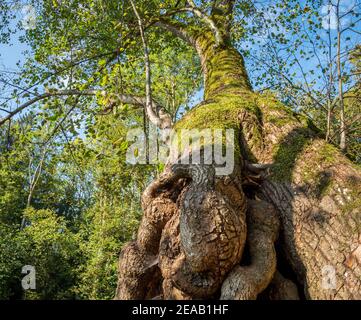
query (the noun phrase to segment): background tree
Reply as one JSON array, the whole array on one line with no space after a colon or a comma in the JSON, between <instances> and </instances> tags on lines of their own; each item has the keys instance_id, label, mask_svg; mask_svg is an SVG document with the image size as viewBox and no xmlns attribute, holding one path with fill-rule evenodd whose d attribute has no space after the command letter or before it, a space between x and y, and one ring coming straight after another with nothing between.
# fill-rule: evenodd
<instances>
[{"instance_id":1,"label":"background tree","mask_svg":"<svg viewBox=\"0 0 361 320\"><path fill-rule=\"evenodd\" d=\"M354 121L352 114L346 116L342 96L352 89L356 81L350 60L350 54L354 48L360 41L359 36L360 12L361 6L359 1L312 1L282 1L254 2L249 6L248 14L242 16L241 27L234 25L235 31L240 36L244 36L243 26L247 25L246 42L240 42L240 48L247 58L247 62L252 73L256 74L253 83L262 90L272 90L286 104L309 117L324 131L326 140L340 146L342 150L346 151L346 142L354 143L352 139L347 139L347 123Z\"/></svg>"}]
</instances>

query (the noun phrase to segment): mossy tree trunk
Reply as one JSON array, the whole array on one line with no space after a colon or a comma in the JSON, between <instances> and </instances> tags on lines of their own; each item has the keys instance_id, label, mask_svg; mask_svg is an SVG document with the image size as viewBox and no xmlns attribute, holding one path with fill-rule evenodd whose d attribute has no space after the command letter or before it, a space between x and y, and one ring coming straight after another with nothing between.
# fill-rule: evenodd
<instances>
[{"instance_id":1,"label":"mossy tree trunk","mask_svg":"<svg viewBox=\"0 0 361 320\"><path fill-rule=\"evenodd\" d=\"M361 233L360 210L361 172L336 149L322 140L316 130L307 120L289 110L270 96L254 93L251 88L241 55L230 45L224 16L220 10L214 17L223 37L223 42L217 45L211 31L190 32L191 42L201 59L205 82L205 100L176 124L175 129L231 128L235 130L236 161L234 171L226 176L215 176L215 164L185 165L169 164L161 176L144 191L142 202L144 213L136 240L124 247L119 260L119 279L116 299L143 299L148 298L181 299L216 298L227 299L255 299L260 296L272 299L295 299L299 296L314 299L361 299ZM263 165L250 165L251 162L261 164L272 164L270 169L262 171Z\"/></svg>"},{"instance_id":2,"label":"mossy tree trunk","mask_svg":"<svg viewBox=\"0 0 361 320\"><path fill-rule=\"evenodd\" d=\"M288 114L280 108L274 109L266 106L263 110L265 134L264 144L266 150L259 160L274 163L270 176L261 184L260 193L277 208L281 222L282 228L279 241L279 246L288 265L295 272L298 282L302 287L306 298L315 299L361 299L361 178L360 169L354 165L347 159L334 147L328 144L322 139L306 124Z\"/></svg>"}]
</instances>

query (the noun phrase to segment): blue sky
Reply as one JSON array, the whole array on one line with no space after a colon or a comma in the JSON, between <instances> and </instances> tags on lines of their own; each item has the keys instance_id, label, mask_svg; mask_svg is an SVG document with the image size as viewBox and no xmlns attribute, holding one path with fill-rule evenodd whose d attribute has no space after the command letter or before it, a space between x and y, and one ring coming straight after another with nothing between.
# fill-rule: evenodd
<instances>
[{"instance_id":1,"label":"blue sky","mask_svg":"<svg viewBox=\"0 0 361 320\"><path fill-rule=\"evenodd\" d=\"M11 82L11 79L17 77L17 73L21 71L21 66L25 60L24 52L30 48L25 44L20 41L20 37L24 34L24 30L20 30L17 25L18 19L16 19L9 26L15 33L11 35L10 43L6 44L0 43L0 81L3 77L7 81ZM12 93L13 88L9 87L7 91L3 91L1 96L0 103L7 101L9 97ZM8 110L15 105L14 101L12 100L4 107ZM6 113L0 111L0 117L5 115ZM17 63L21 63L18 66Z\"/></svg>"},{"instance_id":2,"label":"blue sky","mask_svg":"<svg viewBox=\"0 0 361 320\"><path fill-rule=\"evenodd\" d=\"M23 52L28 49L27 45L21 43L18 39L20 35L20 33L18 33L12 36L12 44L8 45L1 44L0 51L0 61L1 69L9 69L13 71L15 71L18 69L16 65L17 61L24 61Z\"/></svg>"},{"instance_id":3,"label":"blue sky","mask_svg":"<svg viewBox=\"0 0 361 320\"><path fill-rule=\"evenodd\" d=\"M28 49L27 45L20 42L18 38L24 34L24 30L22 30L17 26L17 22L20 20L23 15L21 12L18 12L18 18L11 23L9 28L17 32L11 36L11 43L8 45L0 44L0 63L1 69L10 69L13 71L17 71L16 63L19 61L24 61L24 57L23 52Z\"/></svg>"},{"instance_id":4,"label":"blue sky","mask_svg":"<svg viewBox=\"0 0 361 320\"><path fill-rule=\"evenodd\" d=\"M7 69L11 69L14 71L17 69L16 64L18 61L22 61L24 60L23 56L23 52L29 48L24 44L19 41L19 37L20 37L23 31L19 31L12 36L11 45L7 45L1 44L0 51L0 63L1 69L5 68ZM341 5L344 1L345 10L349 8L350 4L354 2L354 0L341 0ZM327 7L323 6L319 11L324 14L327 13ZM331 24L333 30L335 22L331 18ZM19 17L26 15L26 12L20 12ZM11 28L16 29L15 23L11 24ZM352 36L357 37L353 33ZM331 15L332 17L332 12Z\"/></svg>"}]
</instances>

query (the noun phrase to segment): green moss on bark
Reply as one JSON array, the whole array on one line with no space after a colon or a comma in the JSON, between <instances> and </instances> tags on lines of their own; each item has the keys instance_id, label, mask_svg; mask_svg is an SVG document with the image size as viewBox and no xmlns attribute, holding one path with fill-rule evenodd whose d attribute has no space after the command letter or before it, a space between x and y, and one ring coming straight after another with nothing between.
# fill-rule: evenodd
<instances>
[{"instance_id":1,"label":"green moss on bark","mask_svg":"<svg viewBox=\"0 0 361 320\"><path fill-rule=\"evenodd\" d=\"M235 138L234 144L235 150L235 157L241 157L241 150L240 139L241 129L240 125L239 114L244 111L254 116L258 121L261 116L261 111L258 106L255 99L255 94L248 92L244 92L241 94L223 94L215 96L212 100L205 101L193 109L188 113L178 122L176 124L174 130L179 131L182 129L196 129L200 130L205 129L221 129L225 131L227 129L233 129ZM258 140L260 143L262 139L261 132L259 132L257 124L251 126L252 134L254 141Z\"/></svg>"},{"instance_id":2,"label":"green moss on bark","mask_svg":"<svg viewBox=\"0 0 361 320\"><path fill-rule=\"evenodd\" d=\"M205 31L197 37L196 41L199 54L200 54L205 78L205 100L209 99L221 93L229 92L234 89L239 90L251 91L252 89L245 67L243 58L237 50L231 46L224 44L216 45L212 32L208 31Z\"/></svg>"}]
</instances>

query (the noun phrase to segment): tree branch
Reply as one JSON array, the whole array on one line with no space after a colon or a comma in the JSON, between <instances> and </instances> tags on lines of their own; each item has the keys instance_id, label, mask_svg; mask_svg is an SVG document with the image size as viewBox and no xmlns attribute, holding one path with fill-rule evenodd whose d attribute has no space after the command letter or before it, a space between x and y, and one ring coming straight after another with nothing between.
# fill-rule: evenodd
<instances>
[{"instance_id":1,"label":"tree branch","mask_svg":"<svg viewBox=\"0 0 361 320\"><path fill-rule=\"evenodd\" d=\"M162 110L162 114L157 108L153 109L153 104L151 86L151 72L149 56L147 42L145 36L142 20L138 12L133 0L130 0L134 13L137 17L139 29L143 45L144 55L145 68L146 82L145 87L146 99L146 103L145 107L149 119L153 124L162 129L170 129L172 124L170 116L166 117L167 113Z\"/></svg>"},{"instance_id":2,"label":"tree branch","mask_svg":"<svg viewBox=\"0 0 361 320\"><path fill-rule=\"evenodd\" d=\"M37 96L25 103L20 106L13 111L7 111L8 115L0 120L0 126L4 124L5 122L9 120L17 114L23 111L23 110L37 102L48 98L60 96L69 96L73 95L78 96L94 96L100 93L104 95L106 94L105 91L94 89L90 89L86 90L67 90L55 91L47 92ZM130 95L122 94L114 96L121 102L127 104L144 107L146 104L146 98L142 97ZM161 109L154 100L151 105L156 108ZM105 111L110 110L113 106L106 108Z\"/></svg>"},{"instance_id":3,"label":"tree branch","mask_svg":"<svg viewBox=\"0 0 361 320\"><path fill-rule=\"evenodd\" d=\"M223 26L222 26L227 32L228 33L230 29L232 18L232 14L235 1L236 0L222 0L217 3L219 1L214 1L214 4L211 13L211 17L215 17L216 23L217 21L216 17L222 17L222 22Z\"/></svg>"},{"instance_id":4,"label":"tree branch","mask_svg":"<svg viewBox=\"0 0 361 320\"><path fill-rule=\"evenodd\" d=\"M159 21L155 22L154 25L162 28L166 30L171 32L174 35L178 37L186 42L192 46L195 47L196 43L195 39L191 37L182 24L178 22L176 23L172 21L171 23L169 20L162 17Z\"/></svg>"},{"instance_id":5,"label":"tree branch","mask_svg":"<svg viewBox=\"0 0 361 320\"><path fill-rule=\"evenodd\" d=\"M217 12L217 11L227 15L231 13L232 13L233 8L235 1L236 0L222 0L217 3L219 1L214 1L214 4L212 10L212 15Z\"/></svg>"},{"instance_id":6,"label":"tree branch","mask_svg":"<svg viewBox=\"0 0 361 320\"><path fill-rule=\"evenodd\" d=\"M59 75L69 69L91 60L108 56L110 56L107 60L106 64L103 66L98 70L96 71L100 72L109 62L113 60L118 56L120 51L118 47L116 50L106 53L99 54L91 57L86 58L76 61L72 63L68 66L59 70L52 72L42 79L36 82L27 88L22 90L18 95L18 96L26 92L40 84L41 84L41 82L46 80L50 78L51 77ZM10 98L0 104L0 107L3 106L11 100L14 98Z\"/></svg>"},{"instance_id":7,"label":"tree branch","mask_svg":"<svg viewBox=\"0 0 361 320\"><path fill-rule=\"evenodd\" d=\"M208 15L198 8L192 0L187 1L188 6L169 11L161 16L158 21L153 24L160 27L161 27L171 32L178 37L182 39L194 47L196 46L195 39L187 32L186 27L177 21L170 21L165 17L170 17L178 13L185 12L190 12L202 20L210 29L215 37L216 45L222 44L223 40L221 33L218 28L215 22Z\"/></svg>"},{"instance_id":8,"label":"tree branch","mask_svg":"<svg viewBox=\"0 0 361 320\"><path fill-rule=\"evenodd\" d=\"M217 46L221 44L223 41L221 34L218 28L213 20L206 14L199 9L195 4L193 0L187 0L187 2L190 7L186 7L180 10L182 10L189 11L193 13L198 17L204 21L212 31L215 37L216 43Z\"/></svg>"},{"instance_id":9,"label":"tree branch","mask_svg":"<svg viewBox=\"0 0 361 320\"><path fill-rule=\"evenodd\" d=\"M158 116L152 107L152 102L151 79L151 73L149 57L148 48L145 36L142 20L139 14L133 1L134 0L130 0L133 10L137 18L138 22L139 29L143 45L144 54L145 70L146 81L145 85L146 101L146 108L147 114L151 122L157 126L161 125L160 124L160 120Z\"/></svg>"}]
</instances>

